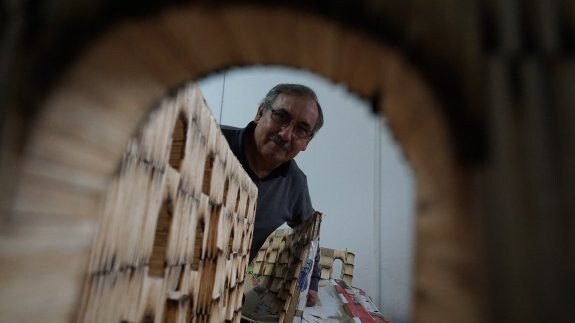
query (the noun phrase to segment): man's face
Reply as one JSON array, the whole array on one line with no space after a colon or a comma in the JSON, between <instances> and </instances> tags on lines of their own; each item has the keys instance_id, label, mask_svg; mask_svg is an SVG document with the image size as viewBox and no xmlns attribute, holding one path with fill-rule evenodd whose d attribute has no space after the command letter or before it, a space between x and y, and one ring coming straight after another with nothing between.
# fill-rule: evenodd
<instances>
[{"instance_id":1,"label":"man's face","mask_svg":"<svg viewBox=\"0 0 575 323\"><path fill-rule=\"evenodd\" d=\"M318 109L313 99L307 96L297 96L280 94L273 103L271 109L266 109L262 106L259 107L258 112L254 120L256 124L254 135L256 147L259 153L268 163L279 164L292 159L301 151L306 149L311 136L305 136L307 130L310 135L318 119Z\"/></svg>"}]
</instances>

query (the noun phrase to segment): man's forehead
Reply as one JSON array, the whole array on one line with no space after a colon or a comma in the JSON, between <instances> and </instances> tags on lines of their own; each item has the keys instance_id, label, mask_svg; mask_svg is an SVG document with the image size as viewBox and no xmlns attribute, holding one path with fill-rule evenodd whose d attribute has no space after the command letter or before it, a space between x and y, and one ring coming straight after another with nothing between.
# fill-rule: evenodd
<instances>
[{"instance_id":1,"label":"man's forehead","mask_svg":"<svg viewBox=\"0 0 575 323\"><path fill-rule=\"evenodd\" d=\"M273 107L279 108L283 106L291 99L305 99L311 103L313 103L314 107L317 108L317 104L312 96L304 94L300 95L296 94L280 93L275 99L272 104Z\"/></svg>"}]
</instances>

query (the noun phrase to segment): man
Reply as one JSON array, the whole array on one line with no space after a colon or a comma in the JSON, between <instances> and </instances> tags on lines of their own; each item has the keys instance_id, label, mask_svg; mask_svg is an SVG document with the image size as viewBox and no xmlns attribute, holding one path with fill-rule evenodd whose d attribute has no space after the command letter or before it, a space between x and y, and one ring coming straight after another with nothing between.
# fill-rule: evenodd
<instances>
[{"instance_id":1,"label":"man","mask_svg":"<svg viewBox=\"0 0 575 323\"><path fill-rule=\"evenodd\" d=\"M306 176L299 168L293 158L306 149L312 138L323 125L323 114L316 95L312 89L298 84L279 84L270 90L259 106L255 119L242 129L225 126L221 126L222 131L235 155L258 188L258 197L252 244L250 254L250 263L269 235L284 223L294 226L311 216L314 212L309 194ZM312 307L317 301L317 292L320 273L319 265L316 261L308 293L307 305Z\"/></svg>"}]
</instances>

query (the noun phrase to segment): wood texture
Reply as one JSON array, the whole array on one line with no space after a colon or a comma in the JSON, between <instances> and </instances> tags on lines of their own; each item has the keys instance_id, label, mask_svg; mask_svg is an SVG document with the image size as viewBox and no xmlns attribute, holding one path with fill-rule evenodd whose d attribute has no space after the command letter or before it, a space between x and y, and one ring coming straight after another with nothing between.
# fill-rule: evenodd
<instances>
[{"instance_id":1,"label":"wood texture","mask_svg":"<svg viewBox=\"0 0 575 323\"><path fill-rule=\"evenodd\" d=\"M333 267L337 260L341 263L339 279L343 280L351 286L352 285L355 254L349 251L345 250L337 250L324 247L320 247L320 259L319 263L321 271L321 279L326 279L337 278L333 276Z\"/></svg>"},{"instance_id":2,"label":"wood texture","mask_svg":"<svg viewBox=\"0 0 575 323\"><path fill-rule=\"evenodd\" d=\"M417 184L417 222L414 320L419 322L570 321L574 314L570 301L575 264L568 247L573 245L573 130L573 52L575 36L575 3L569 0L483 1L361 0L350 2L309 1L283 7L289 1L275 1L278 6L218 2L213 6L164 2L164 6L132 1L120 6L113 0L40 2L30 11L24 1L7 3L1 47L0 108L0 183L2 207L0 241L0 320L10 322L63 322L76 320L81 282L97 228L105 192L117 172L127 143L150 110L170 89L211 72L237 65L279 64L306 69L336 81L373 102L375 110L383 114L413 168ZM189 169L185 155L180 168L180 181L194 194L202 194L203 167ZM194 251L209 228L210 197L200 198ZM143 287L152 296L162 291L158 282L150 280ZM192 148L199 160L217 160L209 151ZM165 306L172 312L187 302L174 296ZM86 47L72 55L70 48L88 40ZM197 258L189 265L196 271L204 264ZM221 198L233 204L234 193L226 195L225 189ZM147 306L155 305L153 297L140 299ZM199 134L190 132L188 140L202 140ZM224 181L223 188L236 185Z\"/></svg>"},{"instance_id":3,"label":"wood texture","mask_svg":"<svg viewBox=\"0 0 575 323\"><path fill-rule=\"evenodd\" d=\"M318 242L322 217L322 213L316 212L313 216L293 229L278 229L266 239L253 261L253 275L257 276L259 282L258 286L266 289L265 298L270 301L266 304L275 307L272 311L278 314L279 322L292 322L295 317L301 317L301 311L305 306L305 301L307 293L307 287L298 286L300 277L308 258L312 241ZM306 275L312 275L309 270Z\"/></svg>"},{"instance_id":4,"label":"wood texture","mask_svg":"<svg viewBox=\"0 0 575 323\"><path fill-rule=\"evenodd\" d=\"M79 320L83 322L109 322L116 321L139 322L214 322L233 321L238 317L241 304L243 276L249 255L249 248L240 249L239 245L249 246L251 242L257 190L237 160L231 157L226 142L213 137L222 136L196 86L188 85L178 91L177 96L167 98L150 114L135 136L128 144L118 173L112 181L102 207L101 221L92 250L92 255L85 281ZM223 180L231 182L236 198L232 201L240 205L223 203ZM204 169L207 156L214 156L216 161L210 171ZM204 193L199 186L199 182L210 182L210 190ZM185 170L190 170L201 179L192 178Z\"/></svg>"},{"instance_id":5,"label":"wood texture","mask_svg":"<svg viewBox=\"0 0 575 323\"><path fill-rule=\"evenodd\" d=\"M78 169L86 173L80 184L94 189L92 198L96 204L104 198L101 185L121 185L110 179L118 167L119 161L127 158L125 176L140 178L148 167L157 170L149 183L140 179L138 190L155 194L163 190L168 176L161 175L162 165L169 164L170 152L160 145L168 136L159 132L157 137L139 132L150 143L150 147L129 143L129 159L123 155L130 136L154 105L160 103L166 91L213 70L239 63L281 63L311 70L335 80L340 80L356 93L371 98L384 93L383 99L375 101L374 109L387 114L390 126L405 149L406 154L419 177L418 204L434 206L419 212L436 216L422 216L421 221L432 223L436 231L423 224L421 232L444 232L449 234L421 235L417 259L417 277L423 276L419 271L433 273L436 266L440 266L442 275L452 282L444 297L421 298L426 302L438 302L448 308L457 308L467 318L476 317L473 285L461 279L473 266L473 257L456 258L469 252L465 233L453 233L462 226L463 212L456 204L460 197L451 195L460 191L457 180L458 170L436 97L410 64L393 49L368 36L348 30L333 21L320 16L295 10L239 6L219 9L190 6L175 10L168 10L151 17L119 25L87 48L47 100L36 132L31 137L26 163L40 164L39 157L63 169ZM180 181L188 194L195 196L202 193L208 196L208 214L219 214L214 207L224 201L234 203L224 192L227 182L218 176L204 176L204 171L220 174L229 172L225 162L230 156L213 153L218 138L204 135L215 131L206 115L193 110L188 121L188 142L202 143L185 152L180 168ZM63 127L68 127L66 135L59 135L42 120L59 120L59 115L66 114L69 120L81 120L90 113L100 115L94 122L105 122L110 119L118 126L117 137L102 154L97 134L87 141L83 124L57 123ZM110 246L118 243L119 237L96 238L101 254L91 260L93 265L97 259L106 270L135 262L142 264L152 249L153 241L146 241L133 255L120 248L117 260ZM196 227L205 229L195 235L209 246L220 243L207 236L214 232L210 216L203 215L205 221ZM124 241L132 248L143 235L151 237L150 229L155 223L149 214L140 232ZM278 39L296 39L300 53L285 55L291 46L276 46ZM22 205L39 202L36 196L19 189L18 199ZM80 208L81 214L95 223L101 213L97 208ZM433 252L434 245L447 246L448 255L457 255L446 261ZM102 220L103 230L113 232L124 230L111 220ZM69 302L55 318L74 316L74 305ZM191 266L199 269L215 265L203 262L201 258L192 260ZM171 130L179 115L175 112L164 118ZM138 208L152 209L161 207L162 201L156 200ZM236 210L242 210L248 201L241 195ZM199 251L205 257L214 253L213 247ZM76 292L80 289L77 281L66 287ZM272 24L274 28L261 28L262 19ZM197 158L203 166L194 167L190 158ZM175 100L202 100L198 97L184 97ZM86 236L84 245L87 252L91 236ZM150 163L143 166L137 162L140 157ZM135 199L136 194L127 194L122 199ZM366 51L353 51L359 45ZM177 263L172 257L168 248L168 259ZM427 285L417 284L418 288L427 289ZM76 103L85 107L76 111ZM460 300L469 300L464 307ZM228 181L228 188L236 185ZM309 51L310 46L318 50ZM67 156L60 154L63 149Z\"/></svg>"}]
</instances>

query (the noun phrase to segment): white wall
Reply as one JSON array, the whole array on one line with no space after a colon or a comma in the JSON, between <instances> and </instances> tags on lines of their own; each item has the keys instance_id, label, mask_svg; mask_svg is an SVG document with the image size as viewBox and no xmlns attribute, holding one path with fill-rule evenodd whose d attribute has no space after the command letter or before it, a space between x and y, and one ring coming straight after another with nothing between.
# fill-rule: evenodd
<instances>
[{"instance_id":1,"label":"white wall","mask_svg":"<svg viewBox=\"0 0 575 323\"><path fill-rule=\"evenodd\" d=\"M370 111L366 102L351 94L343 87L309 72L277 67L234 69L225 73L214 75L199 82L201 90L216 119L223 124L243 127L254 117L259 103L270 88L279 83L300 83L314 88L324 112L325 125L303 153L295 159L307 175L314 208L325 214L321 230L320 245L337 249L348 249L356 254L353 285L363 289L371 296L387 318L395 322L409 321L413 226L413 179L409 168L388 131Z\"/></svg>"}]
</instances>

